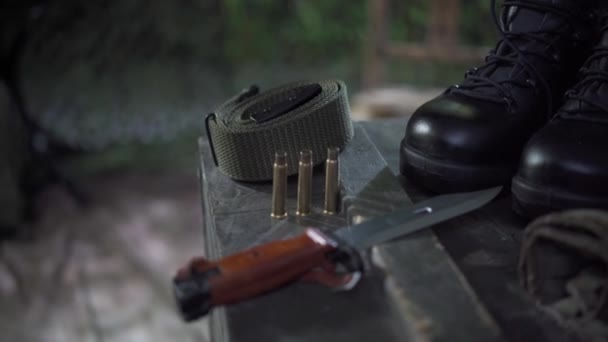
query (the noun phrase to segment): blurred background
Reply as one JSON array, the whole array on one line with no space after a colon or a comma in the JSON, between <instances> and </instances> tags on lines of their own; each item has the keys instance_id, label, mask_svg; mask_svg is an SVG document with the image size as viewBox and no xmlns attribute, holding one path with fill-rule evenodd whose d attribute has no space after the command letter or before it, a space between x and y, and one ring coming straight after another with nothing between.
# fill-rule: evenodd
<instances>
[{"instance_id":1,"label":"blurred background","mask_svg":"<svg viewBox=\"0 0 608 342\"><path fill-rule=\"evenodd\" d=\"M354 117L357 121L409 115L416 107L462 79L464 72L479 63L496 41L497 31L491 19L489 0L364 0L284 1L206 0L148 1L6 0L0 4L0 248L0 330L7 341L207 341L207 332L203 322L186 326L180 322L174 310L168 282L175 270L191 256L202 253L200 200L197 177L197 137L202 133L202 118L231 95L254 83L265 89L288 81L337 78L347 82Z\"/></svg>"}]
</instances>

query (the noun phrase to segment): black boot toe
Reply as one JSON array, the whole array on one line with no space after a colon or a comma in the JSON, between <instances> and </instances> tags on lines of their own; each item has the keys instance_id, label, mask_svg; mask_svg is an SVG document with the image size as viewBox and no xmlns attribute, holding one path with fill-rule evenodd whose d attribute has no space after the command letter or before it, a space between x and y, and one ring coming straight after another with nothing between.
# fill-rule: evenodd
<instances>
[{"instance_id":1,"label":"black boot toe","mask_svg":"<svg viewBox=\"0 0 608 342\"><path fill-rule=\"evenodd\" d=\"M564 0L540 2L504 1L502 15L492 14L503 37L486 58L484 64L465 73L465 79L459 84L448 89L441 95L425 104L411 117L401 144L400 157L401 173L424 187L437 192L466 191L508 183L515 172L523 146L533 133L553 116L563 93L575 80L577 72L590 52L597 34L588 15L590 4L583 5L581 1Z\"/></svg>"},{"instance_id":2,"label":"black boot toe","mask_svg":"<svg viewBox=\"0 0 608 342\"><path fill-rule=\"evenodd\" d=\"M538 124L522 125L522 119L513 120L518 114L509 113L507 107L503 104L489 102L445 94L421 106L413 115L407 125L405 136L401 144L401 172L430 190L441 192L474 190L508 182L514 173L520 151L530 133L528 127L537 127Z\"/></svg>"},{"instance_id":3,"label":"black boot toe","mask_svg":"<svg viewBox=\"0 0 608 342\"><path fill-rule=\"evenodd\" d=\"M608 131L604 125L589 121L560 119L555 119L534 135L524 149L518 173L513 179L512 188L514 208L519 214L529 217L534 217L552 211L575 208L593 208L608 209Z\"/></svg>"}]
</instances>

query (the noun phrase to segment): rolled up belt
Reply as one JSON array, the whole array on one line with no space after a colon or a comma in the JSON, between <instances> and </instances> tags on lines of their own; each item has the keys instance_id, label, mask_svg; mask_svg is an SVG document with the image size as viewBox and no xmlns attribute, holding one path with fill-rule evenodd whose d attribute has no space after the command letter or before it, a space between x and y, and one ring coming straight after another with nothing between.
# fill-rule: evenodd
<instances>
[{"instance_id":1,"label":"rolled up belt","mask_svg":"<svg viewBox=\"0 0 608 342\"><path fill-rule=\"evenodd\" d=\"M205 123L207 134L215 163L222 172L233 179L241 181L258 181L271 180L275 151L286 151L288 158L288 175L298 173L298 153L305 148L313 151L313 164L319 164L325 160L327 147L337 147L341 149L351 140L354 134L345 84L341 81L329 80L317 82L297 82L277 87L261 93L257 86L253 86L227 101L206 117Z\"/></svg>"}]
</instances>

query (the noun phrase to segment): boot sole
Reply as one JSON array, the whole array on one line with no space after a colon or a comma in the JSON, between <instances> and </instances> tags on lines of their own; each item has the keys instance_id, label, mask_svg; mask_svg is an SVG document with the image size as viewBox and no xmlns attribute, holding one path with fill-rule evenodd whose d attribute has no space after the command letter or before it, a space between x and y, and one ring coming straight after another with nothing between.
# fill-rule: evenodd
<instances>
[{"instance_id":1,"label":"boot sole","mask_svg":"<svg viewBox=\"0 0 608 342\"><path fill-rule=\"evenodd\" d=\"M518 215L529 218L534 218L549 212L580 208L608 209L608 197L588 196L562 190L558 188L543 186L532 185L526 182L519 176L514 176L511 187L512 197L512 205L513 209Z\"/></svg>"},{"instance_id":2,"label":"boot sole","mask_svg":"<svg viewBox=\"0 0 608 342\"><path fill-rule=\"evenodd\" d=\"M430 158L411 148L406 145L402 139L400 151L400 173L411 179L416 183L429 190L440 193L453 192L472 191L499 185L507 185L515 173L515 166L511 165L478 165L459 163L449 161Z\"/></svg>"}]
</instances>

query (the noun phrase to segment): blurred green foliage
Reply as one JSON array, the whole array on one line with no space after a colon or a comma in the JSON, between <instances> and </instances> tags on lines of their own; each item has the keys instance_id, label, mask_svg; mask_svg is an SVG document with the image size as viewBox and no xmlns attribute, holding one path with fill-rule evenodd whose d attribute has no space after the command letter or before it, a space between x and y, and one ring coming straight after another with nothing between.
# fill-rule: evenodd
<instances>
[{"instance_id":1,"label":"blurred green foliage","mask_svg":"<svg viewBox=\"0 0 608 342\"><path fill-rule=\"evenodd\" d=\"M222 12L225 42L223 52L226 61L232 65L245 65L253 63L283 64L316 66L321 65L348 65L349 73L346 77L357 86L357 82L360 77L362 48L366 37L369 0L335 1L279 1L261 0L257 1L237 0L225 0ZM429 0L410 0L408 1L389 1L389 35L391 40L416 41L424 41L429 13ZM461 4L460 39L465 44L487 46L493 44L496 38L496 31L489 12L490 2L486 0L463 0ZM443 65L435 63L422 63L422 73L414 72L421 67L406 61L397 61L402 67L396 66L397 72L390 74L396 76L390 81L429 85L446 84L445 75L457 70L458 76L462 75L463 65ZM436 68L443 72L432 72Z\"/></svg>"},{"instance_id":2,"label":"blurred green foliage","mask_svg":"<svg viewBox=\"0 0 608 342\"><path fill-rule=\"evenodd\" d=\"M111 1L49 0L38 20L33 23L22 71L29 109L38 122L68 143L90 149L97 149L116 142L150 142L160 138L170 138L189 127L199 128L202 116L235 92L255 82L265 87L300 79L339 78L347 82L351 94L359 89L362 67L362 58L368 23L368 0L255 0L183 0L175 1L145 0ZM470 66L430 62L418 63L402 60L390 60L388 83L427 86L444 86L458 81ZM389 2L390 39L406 41L424 41L429 12L429 0L393 1ZM473 45L493 45L496 35L487 0L461 0L461 42Z\"/></svg>"},{"instance_id":3,"label":"blurred green foliage","mask_svg":"<svg viewBox=\"0 0 608 342\"><path fill-rule=\"evenodd\" d=\"M271 60L280 60L284 62L321 64L331 62L330 60L351 57L358 58L359 49L365 29L365 0L352 0L347 3L340 1L278 1L262 0L254 3L242 0L226 0L224 4L227 36L225 53L233 64L246 64L250 61Z\"/></svg>"}]
</instances>

